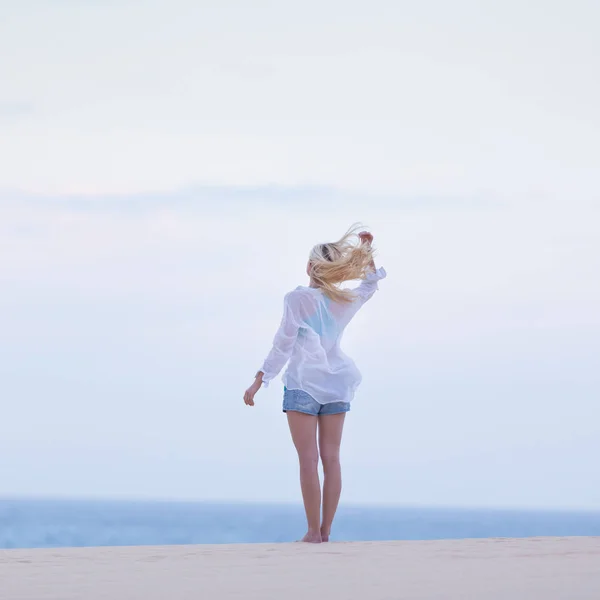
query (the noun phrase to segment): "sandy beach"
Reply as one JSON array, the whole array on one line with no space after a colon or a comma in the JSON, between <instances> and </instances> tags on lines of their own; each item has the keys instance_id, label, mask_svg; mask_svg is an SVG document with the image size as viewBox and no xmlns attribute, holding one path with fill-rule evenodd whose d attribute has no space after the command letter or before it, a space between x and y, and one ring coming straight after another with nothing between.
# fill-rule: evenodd
<instances>
[{"instance_id":1,"label":"sandy beach","mask_svg":"<svg viewBox=\"0 0 600 600\"><path fill-rule=\"evenodd\" d=\"M0 599L5 600L152 600L177 599L254 600L324 598L351 600L437 599L444 600L598 600L600 596L600 538L596 537L565 538L493 539L442 541L306 544L142 547L23 550L0 550Z\"/></svg>"}]
</instances>

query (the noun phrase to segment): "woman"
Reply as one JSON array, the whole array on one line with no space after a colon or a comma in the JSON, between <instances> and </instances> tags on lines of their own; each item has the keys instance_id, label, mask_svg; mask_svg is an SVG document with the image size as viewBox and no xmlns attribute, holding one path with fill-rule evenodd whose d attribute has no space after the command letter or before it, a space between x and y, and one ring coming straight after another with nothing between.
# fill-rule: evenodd
<instances>
[{"instance_id":1,"label":"woman","mask_svg":"<svg viewBox=\"0 0 600 600\"><path fill-rule=\"evenodd\" d=\"M301 487L309 530L301 541L316 543L327 542L341 493L341 473L339 454L345 414L350 410L350 403L361 380L361 375L353 361L340 350L340 341L345 328L359 309L377 290L379 280L386 276L384 268L376 269L373 258L372 234L351 229L337 242L316 245L311 251L307 268L310 279L309 287L300 286L285 296L282 322L275 336L272 349L256 376L254 383L245 391L244 400L247 405L254 406L254 396L262 385L266 386L282 369L289 360L289 365L284 377L283 411L287 413L290 430L299 458ZM321 514L321 490L318 469L319 452L324 472L322 519ZM361 284L353 290L339 288L340 283L362 278Z\"/></svg>"}]
</instances>

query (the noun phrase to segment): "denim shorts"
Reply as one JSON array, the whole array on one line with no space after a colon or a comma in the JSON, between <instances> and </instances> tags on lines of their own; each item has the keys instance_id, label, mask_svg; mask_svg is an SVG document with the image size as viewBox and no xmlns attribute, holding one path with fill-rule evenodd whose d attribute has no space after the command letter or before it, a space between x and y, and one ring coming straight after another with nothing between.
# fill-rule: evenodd
<instances>
[{"instance_id":1,"label":"denim shorts","mask_svg":"<svg viewBox=\"0 0 600 600\"><path fill-rule=\"evenodd\" d=\"M294 389L290 390L284 387L283 412L292 411L299 412L315 416L320 415L330 415L344 413L350 411L350 403L346 402L336 402L324 404L320 404L307 393L298 389Z\"/></svg>"}]
</instances>

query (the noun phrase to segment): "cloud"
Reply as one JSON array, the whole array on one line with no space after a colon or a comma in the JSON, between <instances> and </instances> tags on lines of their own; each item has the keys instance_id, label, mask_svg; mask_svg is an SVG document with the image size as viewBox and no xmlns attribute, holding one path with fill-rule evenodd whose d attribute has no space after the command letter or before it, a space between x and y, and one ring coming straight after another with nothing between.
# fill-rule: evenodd
<instances>
[{"instance_id":1,"label":"cloud","mask_svg":"<svg viewBox=\"0 0 600 600\"><path fill-rule=\"evenodd\" d=\"M257 209L294 209L302 206L313 211L320 210L334 210L345 207L348 212L355 210L357 217L364 213L365 201L370 207L411 213L427 211L461 210L474 211L494 209L506 204L505 200L492 194L453 195L449 194L372 193L368 194L344 190L329 186L303 185L212 186L199 184L177 189L137 193L81 193L63 194L51 193L43 194L17 189L0 190L0 209L41 208L67 209L77 213L111 213L116 211L121 215L137 215L156 211L166 207L183 211L190 210L214 213L230 208L242 208L250 205Z\"/></svg>"},{"instance_id":2,"label":"cloud","mask_svg":"<svg viewBox=\"0 0 600 600\"><path fill-rule=\"evenodd\" d=\"M32 104L24 101L18 101L0 100L0 119L9 119L27 116L34 113L34 108Z\"/></svg>"},{"instance_id":3,"label":"cloud","mask_svg":"<svg viewBox=\"0 0 600 600\"><path fill-rule=\"evenodd\" d=\"M597 172L599 86L589 74L598 71L597 39L590 24L597 22L597 7L576 11L555 6L540 24L537 10L510 0L493 20L485 13L473 12L468 1L459 0L450 11L443 2L433 11L388 0L377 3L386 10L364 10L359 3L308 1L300 11L286 3L258 7L235 0L211 3L188 0L148 3L138 1L122 4L65 1L35 3L38 9L14 8L9 19L0 19L0 54L17 57L0 68L0 80L14 99L27 99L39 108L22 135L0 140L0 185L38 190L118 192L179 188L194 182L222 185L248 185L316 183L352 190L463 194L492 189L562 191L565 197L598 190ZM12 118L23 117L23 104L4 107ZM54 44L55 31L61 31L61 45ZM515 34L515 21L525 26ZM506 52L506 39L511 39L511 52Z\"/></svg>"}]
</instances>

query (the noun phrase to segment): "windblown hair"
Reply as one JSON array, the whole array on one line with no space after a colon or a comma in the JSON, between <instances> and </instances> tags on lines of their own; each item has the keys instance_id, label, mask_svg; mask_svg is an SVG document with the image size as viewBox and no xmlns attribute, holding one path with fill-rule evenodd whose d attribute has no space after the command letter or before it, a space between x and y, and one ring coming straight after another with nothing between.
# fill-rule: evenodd
<instances>
[{"instance_id":1,"label":"windblown hair","mask_svg":"<svg viewBox=\"0 0 600 600\"><path fill-rule=\"evenodd\" d=\"M353 225L339 241L330 243L318 244L311 250L309 259L311 266L310 275L315 285L322 289L324 294L332 300L338 302L350 302L355 298L352 290L339 288L341 283L365 278L373 262L374 251L370 244L362 243L358 235L360 225Z\"/></svg>"}]
</instances>

